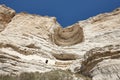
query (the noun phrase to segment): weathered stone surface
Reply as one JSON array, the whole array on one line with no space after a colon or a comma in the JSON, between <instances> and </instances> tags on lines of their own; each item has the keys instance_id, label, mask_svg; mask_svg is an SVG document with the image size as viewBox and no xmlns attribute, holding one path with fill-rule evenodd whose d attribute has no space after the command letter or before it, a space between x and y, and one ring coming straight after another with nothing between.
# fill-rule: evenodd
<instances>
[{"instance_id":1,"label":"weathered stone surface","mask_svg":"<svg viewBox=\"0 0 120 80\"><path fill-rule=\"evenodd\" d=\"M0 32L4 29L11 20L15 15L15 11L14 10L10 8L5 6L6 5L0 5Z\"/></svg>"},{"instance_id":2,"label":"weathered stone surface","mask_svg":"<svg viewBox=\"0 0 120 80\"><path fill-rule=\"evenodd\" d=\"M84 37L83 30L80 26L79 24L76 24L70 27L66 28L64 28L58 27L58 28L54 30L54 33L52 39L53 37L53 42L58 45L61 46L69 46L82 42Z\"/></svg>"},{"instance_id":3,"label":"weathered stone surface","mask_svg":"<svg viewBox=\"0 0 120 80\"><path fill-rule=\"evenodd\" d=\"M3 15L3 13L10 18L2 17L1 15L1 22L3 22L8 25L5 26L7 27L1 28L0 37L0 74L13 76L19 75L24 72L29 73L33 73L37 72L42 74L47 73L48 75L50 71L58 70L61 69L67 71L65 70L69 70L73 73L69 73L73 80L90 80L88 79L97 80L107 80L105 79L114 80L119 80L120 70L119 66L120 64L119 55L120 57L120 10L119 8L110 13L101 14L83 21L81 21L73 25L66 28L62 28L57 21L55 17L49 17L45 16L33 15L26 13L19 13L15 15L15 11L6 7L2 6L0 6L0 10ZM48 80L50 80L50 78L45 78ZM75 73L77 73L77 77Z\"/></svg>"},{"instance_id":4,"label":"weathered stone surface","mask_svg":"<svg viewBox=\"0 0 120 80\"><path fill-rule=\"evenodd\" d=\"M101 80L108 79L113 78L111 79L118 80L119 78L119 72L120 68L119 70L120 61L119 63L120 59L119 61L120 55L120 45L108 45L110 46L106 46L101 48L100 47L92 49L93 50L88 51L85 55L84 61L82 63L81 69L80 69L83 74L88 76L93 77L93 80ZM98 79L96 78L99 77Z\"/></svg>"}]
</instances>

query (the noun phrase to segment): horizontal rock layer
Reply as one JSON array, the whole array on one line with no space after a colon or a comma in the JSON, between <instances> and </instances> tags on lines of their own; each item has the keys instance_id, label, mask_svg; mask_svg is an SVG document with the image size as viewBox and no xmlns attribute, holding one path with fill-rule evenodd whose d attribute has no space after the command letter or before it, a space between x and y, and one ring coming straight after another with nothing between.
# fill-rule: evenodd
<instances>
[{"instance_id":1,"label":"horizontal rock layer","mask_svg":"<svg viewBox=\"0 0 120 80\"><path fill-rule=\"evenodd\" d=\"M94 75L95 77L99 75L108 74L105 76L109 76L109 77L102 76L100 77L102 78L97 80L102 80L105 79L101 77L105 77L106 79L111 77L110 76L111 75L114 73L114 75L115 75L117 76L113 79L117 79L118 78L119 80L119 66L120 50L120 45L108 45L110 46L106 46L101 48L99 47L91 50L86 53L85 56L83 63L82 61L81 72L86 75L93 77ZM98 79L94 79L96 80Z\"/></svg>"},{"instance_id":2,"label":"horizontal rock layer","mask_svg":"<svg viewBox=\"0 0 120 80\"><path fill-rule=\"evenodd\" d=\"M110 13L100 14L96 16L83 21L80 21L77 23L67 27L68 28L62 28L58 22L57 22L55 17L42 16L29 14L27 13L19 13L15 14L15 11L9 8L2 5L0 5L0 25L2 25L0 32L0 74L4 76L9 75L11 75L9 77L21 75L19 74L24 73L41 73L41 75L48 74L49 74L52 70L54 74L54 71L61 69L64 71L60 71L57 73L63 73L67 74L66 71L69 70L73 73L68 73L69 76L67 78L70 80L85 80L89 79L96 80L107 80L105 79L114 80L119 80L119 75L120 67L119 69L120 61L119 59L120 55L120 21L120 10L119 8ZM44 77L48 80L52 78ZM55 75L52 75L50 75L55 77L55 79L56 79ZM63 77L65 80L66 80L66 77ZM5 27L3 28L4 23Z\"/></svg>"}]
</instances>

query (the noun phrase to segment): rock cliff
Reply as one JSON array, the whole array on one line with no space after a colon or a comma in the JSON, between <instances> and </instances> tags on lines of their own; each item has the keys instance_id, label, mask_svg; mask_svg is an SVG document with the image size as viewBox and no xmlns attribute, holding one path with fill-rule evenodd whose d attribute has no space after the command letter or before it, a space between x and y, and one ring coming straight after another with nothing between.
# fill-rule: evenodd
<instances>
[{"instance_id":1,"label":"rock cliff","mask_svg":"<svg viewBox=\"0 0 120 80\"><path fill-rule=\"evenodd\" d=\"M0 5L0 79L3 80L58 80L120 80L120 58L119 60L120 54L120 8L108 13L100 14L83 21L79 21L78 23L72 25L65 28L62 28L60 24L57 22L55 17L52 17L36 15L25 13L15 13L15 10L12 9L4 5Z\"/></svg>"}]
</instances>

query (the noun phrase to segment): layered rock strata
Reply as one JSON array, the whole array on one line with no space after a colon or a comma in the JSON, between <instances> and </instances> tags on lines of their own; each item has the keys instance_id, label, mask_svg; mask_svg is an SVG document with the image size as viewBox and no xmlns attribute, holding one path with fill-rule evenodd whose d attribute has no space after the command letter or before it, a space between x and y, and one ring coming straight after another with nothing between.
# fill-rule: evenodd
<instances>
[{"instance_id":1,"label":"layered rock strata","mask_svg":"<svg viewBox=\"0 0 120 80\"><path fill-rule=\"evenodd\" d=\"M79 24L76 24L71 27L65 28L58 27L58 28L54 30L53 39L54 43L60 46L69 46L82 42L84 37L83 30L80 26Z\"/></svg>"},{"instance_id":2,"label":"layered rock strata","mask_svg":"<svg viewBox=\"0 0 120 80\"><path fill-rule=\"evenodd\" d=\"M108 45L110 46L101 47L103 48L97 47L89 51L85 54L84 61L82 62L81 71L84 75L88 76L93 77L93 80L103 80L112 78L114 80L118 80L119 78L119 69L120 69L119 67L120 63L119 65L120 61L119 63L120 59L119 61L120 55L120 45Z\"/></svg>"},{"instance_id":3,"label":"layered rock strata","mask_svg":"<svg viewBox=\"0 0 120 80\"><path fill-rule=\"evenodd\" d=\"M119 66L120 64L119 56L120 56L120 22L120 10L119 8L110 13L100 14L96 16L83 21L81 21L66 28L62 28L58 22L57 22L55 17L41 16L37 15L33 15L26 13L19 13L15 14L15 11L9 8L2 5L0 7L1 18L0 19L1 25L5 24L5 27L0 27L1 30L0 35L0 75L1 73L0 79L4 80L6 78L3 76L7 76L12 79L18 75L17 79L22 78L18 76L26 73L30 76L35 73L36 75L32 77L34 77L37 75L47 75L52 72L52 77L56 78L54 75L56 72L56 70L59 75L56 77L60 76L60 78L56 79L69 80L91 80L89 79L96 80L119 80L120 70ZM42 78L49 80L53 78L45 77L47 76L42 76ZM7 17L2 17L3 15L1 14L3 14ZM67 74L64 77L63 74ZM61 78L61 75L62 75L63 78ZM38 77L41 78L41 76Z\"/></svg>"}]
</instances>

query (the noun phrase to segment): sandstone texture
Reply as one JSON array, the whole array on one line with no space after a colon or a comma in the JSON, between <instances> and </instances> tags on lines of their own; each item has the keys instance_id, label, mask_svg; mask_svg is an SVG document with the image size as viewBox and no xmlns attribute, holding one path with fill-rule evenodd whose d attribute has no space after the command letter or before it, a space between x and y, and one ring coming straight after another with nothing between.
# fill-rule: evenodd
<instances>
[{"instance_id":1,"label":"sandstone texture","mask_svg":"<svg viewBox=\"0 0 120 80\"><path fill-rule=\"evenodd\" d=\"M58 28L54 30L54 33L52 38L54 43L61 46L68 46L76 44L82 42L84 37L83 30L80 26L79 24L75 24L77 25L72 25L74 26L70 27L63 29L62 27L58 27Z\"/></svg>"},{"instance_id":2,"label":"sandstone texture","mask_svg":"<svg viewBox=\"0 0 120 80\"><path fill-rule=\"evenodd\" d=\"M6 5L0 5L0 33L3 29L4 31L4 29L14 16L15 15L15 11L14 10L10 8L5 6Z\"/></svg>"},{"instance_id":3,"label":"sandstone texture","mask_svg":"<svg viewBox=\"0 0 120 80\"><path fill-rule=\"evenodd\" d=\"M20 12L22 13L15 13L15 10L9 8L4 5L0 5L0 80L120 80L120 25L120 8L108 13L100 14L83 21L79 21L79 22L65 28L62 28L60 24L57 22L55 17L52 17L36 15Z\"/></svg>"}]
</instances>

